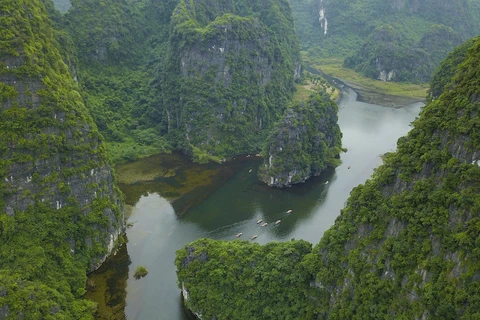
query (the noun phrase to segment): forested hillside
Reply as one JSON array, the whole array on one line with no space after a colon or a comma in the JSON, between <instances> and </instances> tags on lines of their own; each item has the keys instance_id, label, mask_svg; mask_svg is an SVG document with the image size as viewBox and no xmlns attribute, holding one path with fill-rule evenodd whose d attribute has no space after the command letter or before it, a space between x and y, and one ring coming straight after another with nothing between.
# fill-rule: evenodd
<instances>
[{"instance_id":1,"label":"forested hillside","mask_svg":"<svg viewBox=\"0 0 480 320\"><path fill-rule=\"evenodd\" d=\"M283 112L294 91L293 81L300 76L301 68L289 1L275 0L259 3L255 1L202 1L198 2L145 0L133 2L127 1L99 0L73 1L72 6L64 16L58 16L58 25L67 30L74 46L78 63L75 67L86 102L100 130L106 138L115 161L126 161L150 154L179 149L191 155L195 161L219 160L225 157L260 151L270 128Z\"/></svg>"},{"instance_id":2,"label":"forested hillside","mask_svg":"<svg viewBox=\"0 0 480 320\"><path fill-rule=\"evenodd\" d=\"M285 0L253 1L249 0L231 1L206 0L200 2L180 1L172 16L171 33L164 77L164 92L168 131L177 146L188 153L192 153L197 161L204 161L210 154L218 159L246 153L255 153L261 150L261 146L273 124L279 117L291 99L294 91L294 79L300 77L300 65L297 39L295 35L289 2Z\"/></svg>"},{"instance_id":3,"label":"forested hillside","mask_svg":"<svg viewBox=\"0 0 480 320\"><path fill-rule=\"evenodd\" d=\"M71 9L63 16L57 16L58 26L66 30L72 39L67 45L75 54L78 59L75 68L87 107L91 111L95 121L108 143L108 148L115 162L133 160L140 156L172 150L164 135L167 134L161 93L155 91L155 78L162 73L170 18L177 1L137 1L91 0L85 1L73 0Z\"/></svg>"},{"instance_id":4,"label":"forested hillside","mask_svg":"<svg viewBox=\"0 0 480 320\"><path fill-rule=\"evenodd\" d=\"M81 299L85 291L86 273L98 267L121 240L124 227L121 196L116 184L102 137L83 102L78 86L70 71L71 56L60 44L68 35L53 28L48 12L52 12L51 4L38 0L5 0L0 3L0 173L0 289L0 319L91 319L94 304Z\"/></svg>"},{"instance_id":5,"label":"forested hillside","mask_svg":"<svg viewBox=\"0 0 480 320\"><path fill-rule=\"evenodd\" d=\"M384 1L380 0L337 1L327 0L292 0L297 30L304 51L308 51L309 56L323 59L328 58L348 58L344 65L368 77L388 81L424 82L429 80L438 64L455 46L480 33L480 13L478 0L421 0L417 1L397 0Z\"/></svg>"},{"instance_id":6,"label":"forested hillside","mask_svg":"<svg viewBox=\"0 0 480 320\"><path fill-rule=\"evenodd\" d=\"M480 68L480 42L478 38L468 49L463 62L459 64L440 96L426 106L410 133L398 141L397 151L384 156L384 162L366 183L355 188L332 228L326 232L318 245L309 253L305 253L305 244L292 242L288 244L269 244L262 250L255 244L201 240L188 245L177 252L178 279L188 306L197 314L220 315L220 318L239 319L238 314L248 314L255 320L254 310L267 310L265 319L276 319L271 308L287 306L299 313L286 312L285 319L296 319L298 314L304 319L474 319L480 318L480 257L478 252L480 217L480 77L477 72ZM454 53L441 65L445 68L450 68L459 55ZM255 285L263 279L270 279L270 285L266 287ZM254 295L262 298L249 300L249 304L236 303ZM268 249L267 256L256 256L255 252ZM289 264L289 257L297 260L292 268ZM222 292L222 305L218 304L217 299ZM232 304L242 309L231 310ZM238 269L234 267L239 264L245 267ZM452 72L443 70L444 75Z\"/></svg>"},{"instance_id":7,"label":"forested hillside","mask_svg":"<svg viewBox=\"0 0 480 320\"><path fill-rule=\"evenodd\" d=\"M282 118L275 126L266 143L264 154L264 162L259 169L259 178L269 186L283 187L304 182L312 176L318 176L328 168L336 167L340 163L339 156L341 149L341 133L338 124L338 106L325 91L311 94L307 100L297 103L286 109Z\"/></svg>"}]
</instances>

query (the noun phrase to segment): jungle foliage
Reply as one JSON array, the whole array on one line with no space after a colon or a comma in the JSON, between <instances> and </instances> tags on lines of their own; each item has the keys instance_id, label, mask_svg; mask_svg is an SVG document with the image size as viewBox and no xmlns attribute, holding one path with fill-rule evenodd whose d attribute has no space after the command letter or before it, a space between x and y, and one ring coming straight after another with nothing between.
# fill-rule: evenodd
<instances>
[{"instance_id":1,"label":"jungle foliage","mask_svg":"<svg viewBox=\"0 0 480 320\"><path fill-rule=\"evenodd\" d=\"M140 156L163 152L169 152L172 148L165 135L166 127L162 112L162 99L156 96L154 91L150 89L154 82L156 72L161 66L165 52L165 43L168 38L168 24L176 1L155 1L145 0L133 2L127 1L99 0L74 1L66 15L56 17L57 27L66 30L71 41L66 45L74 52L77 59L73 64L86 104L100 130L105 137L110 154L115 162L130 161Z\"/></svg>"},{"instance_id":2,"label":"jungle foliage","mask_svg":"<svg viewBox=\"0 0 480 320\"><path fill-rule=\"evenodd\" d=\"M160 91L165 100L164 112L168 123L168 133L177 148L189 153L202 153L212 155L219 159L240 154L259 152L269 130L282 113L291 99L294 91L294 74L299 61L298 45L288 1L283 0L257 1L246 0L238 1L226 1L210 0L194 2L184 0L178 4L172 16L171 33L165 67L158 80Z\"/></svg>"},{"instance_id":3,"label":"jungle foliage","mask_svg":"<svg viewBox=\"0 0 480 320\"><path fill-rule=\"evenodd\" d=\"M429 103L415 122L409 134L398 141L397 151L384 156L384 162L366 183L353 189L345 207L332 228L325 233L319 244L292 267L278 272L258 262L247 263L246 269L253 275L247 278L238 278L237 263L251 254L237 254L240 246L237 242L217 242L210 244L206 239L189 245L177 252L177 261L179 287L185 286L189 294L187 304L194 312L221 315L219 319L242 319L244 314L253 314L252 310L260 310L283 300L283 305L300 306L307 312L295 319L412 319L424 317L435 319L478 319L480 315L480 283L479 229L480 197L480 168L479 164L480 138L479 94L480 90L480 41L476 40L470 47L464 60L458 67L439 98ZM259 286L263 299L253 300L247 305L237 305L236 311L229 311L236 301L244 299L242 290L233 290L250 282L255 286L261 279L270 277L272 270L276 275L269 285L282 290L270 293ZM294 285L280 285L289 278L297 275L301 281ZM243 250L254 252L259 245L242 243ZM267 259L282 259L281 248L276 256L271 254ZM221 305L216 301L223 293L227 302ZM272 243L266 246L270 249L285 245ZM290 291L299 293L284 300ZM447 63L442 66L449 68L451 64ZM202 277L192 276L201 273Z\"/></svg>"},{"instance_id":4,"label":"jungle foliage","mask_svg":"<svg viewBox=\"0 0 480 320\"><path fill-rule=\"evenodd\" d=\"M346 0L336 1L292 0L292 4L297 30L303 51L307 51L309 56L318 59L351 57L346 66L353 68L367 77L378 78L383 67L375 64L376 59L389 59L390 69L396 69L398 77L391 79L392 81L413 82L428 82L433 72L443 58L457 45L480 32L480 7L477 0L448 0L394 1L372 0L350 1ZM375 40L375 35L379 29L387 26L391 27L396 33L395 41L388 41L385 45ZM319 21L319 11L324 13L328 26L326 35Z\"/></svg>"},{"instance_id":5,"label":"jungle foliage","mask_svg":"<svg viewBox=\"0 0 480 320\"><path fill-rule=\"evenodd\" d=\"M311 319L314 315L315 290L309 284L315 279L302 261L311 251L311 244L303 240L280 243L273 242L265 245L253 244L243 241L224 242L207 239L200 239L177 251L176 263L180 285L184 291L185 303L187 307L207 319L292 319Z\"/></svg>"},{"instance_id":6,"label":"jungle foliage","mask_svg":"<svg viewBox=\"0 0 480 320\"><path fill-rule=\"evenodd\" d=\"M307 100L295 104L286 109L285 114L274 127L268 139L263 152L264 156L264 163L259 170L260 179L270 185L282 186L300 183L312 176L319 176L327 167L334 168L340 163L339 156L341 149L341 133L337 123L338 119L338 107L329 94L324 91L312 93Z\"/></svg>"},{"instance_id":7,"label":"jungle foliage","mask_svg":"<svg viewBox=\"0 0 480 320\"><path fill-rule=\"evenodd\" d=\"M86 272L91 269L98 258L106 254L107 249L103 241L106 231L110 227L120 228L121 213L116 200L119 193L105 185L90 185L85 187L99 195L86 208L75 196L66 181L73 177L83 177L94 168L105 167L110 164L102 138L84 104L68 65L69 59L60 44L66 34L54 29L48 13L53 11L51 3L38 0L9 0L0 2L0 107L0 211L0 316L8 315L7 319L93 319L94 303L81 299L85 292ZM34 172L27 180L28 187L18 186L14 180L19 170L23 173ZM62 164L50 170L50 174L46 176L39 174L35 169L48 162ZM48 200L55 193L61 194L65 199L64 206L55 208ZM7 206L7 200L11 201L13 196L15 202L29 204L25 211ZM115 224L104 213L105 209L113 211L117 219Z\"/></svg>"},{"instance_id":8,"label":"jungle foliage","mask_svg":"<svg viewBox=\"0 0 480 320\"><path fill-rule=\"evenodd\" d=\"M479 40L479 37L475 37L470 39L464 43L457 47L451 52L448 55L440 64L440 65L436 70L433 75L429 91L429 97L433 99L437 99L441 94L444 90L446 85L450 83L451 79L454 75L459 64L464 61L468 53L468 49L472 47L473 44Z\"/></svg>"},{"instance_id":9,"label":"jungle foliage","mask_svg":"<svg viewBox=\"0 0 480 320\"><path fill-rule=\"evenodd\" d=\"M294 32L291 10L287 0L273 0L259 3L255 1L216 1L212 0L196 2L171 0L167 1L153 0L127 1L99 0L72 1L72 6L64 16L57 16L58 26L70 34L78 62L74 66L86 103L106 141L115 162L130 161L142 156L179 149L191 155L194 161L218 161L226 156L258 152L272 124L282 114L294 91L293 76L299 60L297 39Z\"/></svg>"}]
</instances>

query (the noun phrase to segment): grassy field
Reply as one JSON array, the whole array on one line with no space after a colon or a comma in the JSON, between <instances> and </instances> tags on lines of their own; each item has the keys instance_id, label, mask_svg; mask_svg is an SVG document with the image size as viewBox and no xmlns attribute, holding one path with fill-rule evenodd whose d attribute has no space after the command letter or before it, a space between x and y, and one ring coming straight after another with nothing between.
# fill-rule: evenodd
<instances>
[{"instance_id":1,"label":"grassy field","mask_svg":"<svg viewBox=\"0 0 480 320\"><path fill-rule=\"evenodd\" d=\"M350 85L361 87L370 91L397 96L417 98L421 99L425 98L429 87L428 83L422 84L414 84L404 83L386 82L367 78L359 74L353 70L342 67L343 59L312 59L302 52L302 59L312 67L326 74L339 79Z\"/></svg>"},{"instance_id":2,"label":"grassy field","mask_svg":"<svg viewBox=\"0 0 480 320\"><path fill-rule=\"evenodd\" d=\"M339 98L341 91L332 86L325 80L318 76L313 75L307 72L305 74L305 80L300 84L296 84L296 91L293 98L294 102L306 101L311 94L321 91L325 90L326 93L330 94L332 100L336 101Z\"/></svg>"}]
</instances>

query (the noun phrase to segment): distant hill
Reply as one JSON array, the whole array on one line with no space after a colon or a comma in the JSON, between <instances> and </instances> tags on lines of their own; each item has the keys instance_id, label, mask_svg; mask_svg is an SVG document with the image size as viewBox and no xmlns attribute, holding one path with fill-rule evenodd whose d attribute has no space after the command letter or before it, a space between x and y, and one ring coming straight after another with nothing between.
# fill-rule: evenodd
<instances>
[{"instance_id":1,"label":"distant hill","mask_svg":"<svg viewBox=\"0 0 480 320\"><path fill-rule=\"evenodd\" d=\"M324 0L319 1L301 0L292 0L297 30L303 50L308 51L309 55L322 58L335 57L348 58L345 62L346 67L354 69L367 77L387 81L416 82L428 82L439 63L453 48L469 38L480 34L480 9L478 0L418 0L414 1L400 0L385 1L381 0L336 1Z\"/></svg>"}]
</instances>

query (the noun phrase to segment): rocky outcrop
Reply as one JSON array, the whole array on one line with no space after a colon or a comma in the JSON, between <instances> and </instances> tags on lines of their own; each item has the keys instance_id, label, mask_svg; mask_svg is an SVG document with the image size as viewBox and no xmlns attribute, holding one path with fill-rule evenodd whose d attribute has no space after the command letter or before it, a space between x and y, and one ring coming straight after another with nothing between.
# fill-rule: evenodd
<instances>
[{"instance_id":1,"label":"rocky outcrop","mask_svg":"<svg viewBox=\"0 0 480 320\"><path fill-rule=\"evenodd\" d=\"M174 11L172 18L172 35L170 39L170 51L166 65L169 75L163 80L165 84L166 111L169 135L177 137L177 145L184 151L197 153L201 152L221 157L257 152L269 129L285 107L294 90L293 81L300 76L299 52L289 5L285 0L274 0L263 2L243 0L239 4L230 1L204 0L195 2L181 1Z\"/></svg>"},{"instance_id":2,"label":"rocky outcrop","mask_svg":"<svg viewBox=\"0 0 480 320\"><path fill-rule=\"evenodd\" d=\"M480 276L475 247L479 240L476 226L479 216L476 207L480 202L479 169L477 162L480 157L480 146L478 138L479 109L474 92L480 86L480 78L474 73L480 65L479 41L470 50L466 62L456 69L456 74L440 97L427 105L408 136L399 140L397 152L384 157L385 164L379 168L371 180L353 190L345 208L333 228L329 230L314 251L321 257L316 282L320 282L329 298L323 302L329 305L326 317L331 317L341 311L356 310L356 315L371 316L372 306L377 306L379 314L396 318L426 319L443 318L467 318L477 313L478 284L473 284ZM352 314L347 312L344 317L350 318ZM336 268L332 275L327 272Z\"/></svg>"},{"instance_id":3,"label":"rocky outcrop","mask_svg":"<svg viewBox=\"0 0 480 320\"><path fill-rule=\"evenodd\" d=\"M309 56L323 59L326 57L349 58L345 65L368 77L385 81L408 82L428 82L440 61L457 45L480 33L480 7L468 0L373 0L343 1L321 0L292 0L297 31L304 51L308 51ZM395 39L386 39L386 43L374 40L381 26L391 26L395 32ZM328 22L328 34L324 30Z\"/></svg>"},{"instance_id":4,"label":"rocky outcrop","mask_svg":"<svg viewBox=\"0 0 480 320\"><path fill-rule=\"evenodd\" d=\"M313 311L301 319L352 319L356 318L423 319L468 319L477 317L480 311L478 306L480 270L478 247L480 242L479 230L480 216L480 111L479 96L480 40L469 47L465 60L456 69L455 74L440 97L427 105L407 136L399 139L396 152L384 155L384 164L377 169L370 180L354 189L333 227L326 232L318 245L297 264L302 266L301 270L286 269L277 273L277 280L272 281L269 286L276 287L278 279L289 279L292 274L299 280L295 285L285 286L283 291L274 295L266 289L259 294L292 307L310 301L300 309ZM188 255L185 249L177 252L177 264L179 280L200 285L201 291L190 285L189 305L202 305L204 311L215 305L215 315L228 310L230 306L221 306L213 300L201 299L205 295L214 297L223 288L236 288L238 272L230 269L225 261L237 247L235 243L196 246L211 258L212 263L185 268L180 264ZM241 307L241 313L263 307L263 300ZM298 289L297 284L304 289L303 294L293 294L284 301L281 294ZM240 281L242 285L257 278L252 275ZM225 298L232 302L241 298L241 294ZM278 259L289 253L279 249ZM213 279L222 279L218 285L211 285ZM251 246L242 252L253 252L255 247ZM270 252L265 259L276 258ZM202 296L193 294L195 288ZM309 278L308 285L301 282ZM201 281L196 276L202 272ZM272 242L271 247L281 246ZM228 315L226 318L242 318Z\"/></svg>"},{"instance_id":5,"label":"rocky outcrop","mask_svg":"<svg viewBox=\"0 0 480 320\"><path fill-rule=\"evenodd\" d=\"M0 11L10 13L0 17L0 24L8 31L1 33L0 67L0 190L0 276L3 295L0 299L0 309L14 317L27 318L38 318L39 314L50 314L68 318L80 317L91 311L86 307L78 308L74 300L83 294L86 272L96 269L114 249L124 229L121 194L117 186L102 139L80 96L78 87L61 55L52 26L43 3L36 0L2 2Z\"/></svg>"},{"instance_id":6,"label":"rocky outcrop","mask_svg":"<svg viewBox=\"0 0 480 320\"><path fill-rule=\"evenodd\" d=\"M92 237L87 237L81 241L91 244L100 241L108 250L95 257L93 267L112 250L123 229L123 219L118 192L115 188L114 178L101 138L88 112L83 105L76 85L66 65L58 54L55 44L50 45L53 51L50 55L57 59L56 63L31 59L38 52L31 47L35 41L55 41L39 33L36 39L30 38L31 42L17 44L12 41L11 52L3 52L0 57L0 84L3 89L1 100L0 118L3 125L1 130L2 142L2 156L1 163L3 197L1 210L9 216L15 217L16 213L24 211L40 203L57 210L79 207L82 215L96 215L100 213L107 219L100 224L93 223L90 227L94 229L101 227L102 232ZM76 252L75 238L70 238L72 252Z\"/></svg>"},{"instance_id":7,"label":"rocky outcrop","mask_svg":"<svg viewBox=\"0 0 480 320\"><path fill-rule=\"evenodd\" d=\"M345 59L344 66L355 69L358 72L366 76L383 81L415 81L424 82L428 81L435 67L427 50L418 46L413 45L406 40L390 25L385 25L374 30L370 35L363 46L352 56ZM453 47L453 44L450 48L446 49L445 54Z\"/></svg>"},{"instance_id":8,"label":"rocky outcrop","mask_svg":"<svg viewBox=\"0 0 480 320\"><path fill-rule=\"evenodd\" d=\"M337 114L338 108L327 94L311 96L307 102L298 104L287 109L284 116L278 123L274 131L268 140L264 160L264 164L260 167L259 176L262 181L273 187L285 187L304 182L310 177L319 175L328 167L335 167L339 162L338 157L341 150L341 133L337 123Z\"/></svg>"},{"instance_id":9,"label":"rocky outcrop","mask_svg":"<svg viewBox=\"0 0 480 320\"><path fill-rule=\"evenodd\" d=\"M372 32L360 50L354 55L345 59L345 66L352 68L361 73L369 77L384 81L415 81L425 82L429 81L435 69L447 54L457 45L461 42L460 37L454 32L452 28L441 25L433 25L428 32L425 33L418 43L413 43L407 40L391 26L385 25L378 28Z\"/></svg>"}]
</instances>

